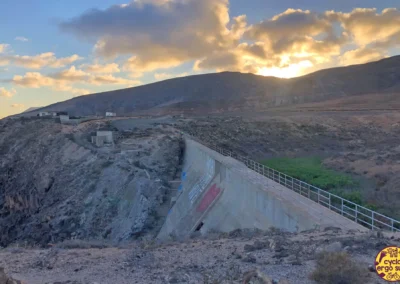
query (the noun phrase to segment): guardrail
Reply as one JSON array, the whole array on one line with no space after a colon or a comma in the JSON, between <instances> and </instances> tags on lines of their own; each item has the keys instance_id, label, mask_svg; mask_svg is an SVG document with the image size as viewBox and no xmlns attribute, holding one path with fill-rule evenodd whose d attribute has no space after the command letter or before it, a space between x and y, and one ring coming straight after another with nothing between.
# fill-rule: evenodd
<instances>
[{"instance_id":1,"label":"guardrail","mask_svg":"<svg viewBox=\"0 0 400 284\"><path fill-rule=\"evenodd\" d=\"M223 155L231 157L244 163L247 167L268 178L290 189L303 196L308 198L329 209L372 230L389 230L393 232L400 232L400 222L394 219L357 204L341 197L297 179L275 170L248 158L237 154L212 144L205 143L196 139L194 139L205 146L210 148Z\"/></svg>"}]
</instances>

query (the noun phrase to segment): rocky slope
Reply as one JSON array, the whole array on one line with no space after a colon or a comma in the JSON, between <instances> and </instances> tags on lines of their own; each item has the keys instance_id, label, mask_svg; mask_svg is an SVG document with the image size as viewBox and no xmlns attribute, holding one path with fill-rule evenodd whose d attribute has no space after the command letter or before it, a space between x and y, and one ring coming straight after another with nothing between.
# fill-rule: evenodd
<instances>
[{"instance_id":1,"label":"rocky slope","mask_svg":"<svg viewBox=\"0 0 400 284\"><path fill-rule=\"evenodd\" d=\"M115 242L119 242L145 235L155 234L160 227L168 210L171 187L169 183L179 173L181 150L182 145L180 136L172 130L154 128L146 130L126 132L115 132L116 140L114 144L99 149L90 143L91 135L98 129L112 129L108 122L102 121L94 121L81 124L77 127L62 125L50 119L0 119L0 247L15 243L26 243L44 245L69 239L105 239Z\"/></svg>"},{"instance_id":2,"label":"rocky slope","mask_svg":"<svg viewBox=\"0 0 400 284\"><path fill-rule=\"evenodd\" d=\"M287 79L229 72L192 76L173 79L137 87L78 97L67 101L51 105L40 110L57 111L67 111L75 115L103 115L107 111L114 111L119 115L135 115L139 112L152 113L170 113L177 112L200 113L210 113L231 110L263 110L275 107L315 102L320 102L366 94L397 94L394 101L397 102L400 89L400 55L375 62L359 65L323 70L302 77ZM393 99L384 105L379 107L393 108ZM370 103L369 108L376 108L375 103ZM358 102L365 107L365 100ZM346 101L340 106L347 106ZM35 114L38 110L30 113ZM353 104L353 108L358 106Z\"/></svg>"}]
</instances>

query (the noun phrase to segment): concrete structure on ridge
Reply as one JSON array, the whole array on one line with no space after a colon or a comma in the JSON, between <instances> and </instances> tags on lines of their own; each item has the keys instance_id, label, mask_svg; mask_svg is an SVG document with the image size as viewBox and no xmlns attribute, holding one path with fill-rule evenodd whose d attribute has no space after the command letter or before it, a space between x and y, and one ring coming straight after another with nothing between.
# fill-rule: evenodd
<instances>
[{"instance_id":1,"label":"concrete structure on ridge","mask_svg":"<svg viewBox=\"0 0 400 284\"><path fill-rule=\"evenodd\" d=\"M179 238L185 238L195 231L199 231L204 234L210 231L230 232L236 229L254 228L265 230L274 227L293 232L331 226L362 231L368 231L368 229L289 189L272 180L249 169L242 163L232 158L224 156L190 139L186 139L185 156L181 182L174 206L171 209L161 230L158 235L158 239L165 240L173 235Z\"/></svg>"},{"instance_id":2,"label":"concrete structure on ridge","mask_svg":"<svg viewBox=\"0 0 400 284\"><path fill-rule=\"evenodd\" d=\"M116 113L114 112L106 112L106 115L104 116L109 117L116 117Z\"/></svg>"},{"instance_id":3,"label":"concrete structure on ridge","mask_svg":"<svg viewBox=\"0 0 400 284\"><path fill-rule=\"evenodd\" d=\"M98 147L101 147L105 145L103 144L111 144L114 142L113 137L113 131L97 131L96 134L96 136L92 136L90 141Z\"/></svg>"}]
</instances>

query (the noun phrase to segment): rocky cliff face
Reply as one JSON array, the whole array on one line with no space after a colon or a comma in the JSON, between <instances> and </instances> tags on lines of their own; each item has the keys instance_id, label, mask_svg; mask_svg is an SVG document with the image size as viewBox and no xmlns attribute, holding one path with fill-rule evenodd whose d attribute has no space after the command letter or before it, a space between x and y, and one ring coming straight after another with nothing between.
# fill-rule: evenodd
<instances>
[{"instance_id":1,"label":"rocky cliff face","mask_svg":"<svg viewBox=\"0 0 400 284\"><path fill-rule=\"evenodd\" d=\"M0 120L0 246L23 241L34 244L45 244L73 238L88 239L108 239L117 242L148 234L155 234L160 227L169 205L170 191L169 181L173 180L179 171L179 167L182 143L178 134L172 130L155 128L142 131L139 136L135 131L128 133L115 132L115 143L99 149L90 143L91 133L101 127L111 127L105 122L87 122L76 127L61 125L52 120L34 119L10 119Z\"/></svg>"}]
</instances>

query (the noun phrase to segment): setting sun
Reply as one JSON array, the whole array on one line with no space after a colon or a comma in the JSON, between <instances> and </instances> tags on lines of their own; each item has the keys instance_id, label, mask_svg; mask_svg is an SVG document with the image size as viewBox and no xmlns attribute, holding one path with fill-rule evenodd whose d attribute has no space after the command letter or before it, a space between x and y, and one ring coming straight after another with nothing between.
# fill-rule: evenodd
<instances>
[{"instance_id":1,"label":"setting sun","mask_svg":"<svg viewBox=\"0 0 400 284\"><path fill-rule=\"evenodd\" d=\"M306 68L310 68L314 65L310 62L311 61L305 60L303 61L302 61L297 64L292 64L286 67L282 68L277 67L269 68L265 67L259 68L257 75L268 76L272 76L282 78L291 78L303 75Z\"/></svg>"}]
</instances>

